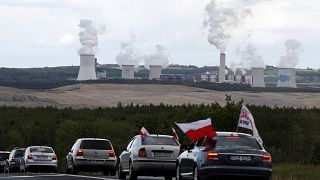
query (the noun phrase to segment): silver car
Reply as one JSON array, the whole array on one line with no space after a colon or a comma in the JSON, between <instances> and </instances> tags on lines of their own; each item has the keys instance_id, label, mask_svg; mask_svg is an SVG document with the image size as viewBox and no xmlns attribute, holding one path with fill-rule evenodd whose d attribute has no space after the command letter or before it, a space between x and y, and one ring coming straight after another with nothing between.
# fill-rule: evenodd
<instances>
[{"instance_id":1,"label":"silver car","mask_svg":"<svg viewBox=\"0 0 320 180\"><path fill-rule=\"evenodd\" d=\"M180 151L180 145L178 141L172 136L164 135L150 135L146 136L136 135L130 142L127 147L120 156L119 169L119 179L125 179L127 174L131 180L137 179L137 176L164 176L166 180L172 179L175 175L176 163L175 163Z\"/></svg>"},{"instance_id":2,"label":"silver car","mask_svg":"<svg viewBox=\"0 0 320 180\"><path fill-rule=\"evenodd\" d=\"M57 156L52 148L47 146L31 146L26 149L24 157L25 163L25 170L27 171L38 170L43 171L56 173L57 171L58 163Z\"/></svg>"},{"instance_id":3,"label":"silver car","mask_svg":"<svg viewBox=\"0 0 320 180\"><path fill-rule=\"evenodd\" d=\"M109 140L105 139L91 138L83 138L77 140L66 157L67 173L77 174L80 171L96 171L103 172L104 175L109 175L113 176L116 174L116 170L117 158L114 150L112 145Z\"/></svg>"}]
</instances>

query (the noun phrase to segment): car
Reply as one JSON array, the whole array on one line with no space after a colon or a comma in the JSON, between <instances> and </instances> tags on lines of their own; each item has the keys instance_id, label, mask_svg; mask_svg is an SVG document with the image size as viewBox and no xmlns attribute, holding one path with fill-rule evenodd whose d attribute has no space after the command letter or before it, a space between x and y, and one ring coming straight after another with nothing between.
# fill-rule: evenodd
<instances>
[{"instance_id":1,"label":"car","mask_svg":"<svg viewBox=\"0 0 320 180\"><path fill-rule=\"evenodd\" d=\"M6 173L7 171L8 173L8 168L7 161L9 158L10 152L6 151L0 151L0 172Z\"/></svg>"},{"instance_id":2,"label":"car","mask_svg":"<svg viewBox=\"0 0 320 180\"><path fill-rule=\"evenodd\" d=\"M177 160L176 179L181 180L187 178L191 178L199 180L206 179L212 179L223 176L228 177L236 176L241 177L255 177L270 180L272 175L272 160L271 156L255 138L248 134L232 132L217 132L217 136L213 138L208 138L206 137L196 143L191 145L187 150L180 155Z\"/></svg>"},{"instance_id":3,"label":"car","mask_svg":"<svg viewBox=\"0 0 320 180\"><path fill-rule=\"evenodd\" d=\"M21 172L19 173L25 172L24 160L25 148L17 148L19 147L15 148L11 151L8 159L7 162L8 171L11 172Z\"/></svg>"},{"instance_id":4,"label":"car","mask_svg":"<svg viewBox=\"0 0 320 180\"><path fill-rule=\"evenodd\" d=\"M58 165L58 161L57 156L55 152L52 147L46 146L31 146L26 149L24 157L25 163L25 170L29 172L30 171L43 171L48 172L57 173Z\"/></svg>"},{"instance_id":5,"label":"car","mask_svg":"<svg viewBox=\"0 0 320 180\"><path fill-rule=\"evenodd\" d=\"M180 151L180 144L173 136L165 135L149 134L151 135L138 135L132 138L127 147L122 153L119 157L119 161L118 170L119 179L125 179L127 175L129 175L129 179L133 180L138 178L138 176L164 176L166 180L172 179L175 175L176 165L175 163Z\"/></svg>"},{"instance_id":6,"label":"car","mask_svg":"<svg viewBox=\"0 0 320 180\"><path fill-rule=\"evenodd\" d=\"M83 138L76 140L70 151L66 157L66 166L67 164L66 172L70 174L78 174L79 171L94 172L103 172L104 175L108 175L115 176L116 172L117 157L110 141L106 139L96 138Z\"/></svg>"}]
</instances>

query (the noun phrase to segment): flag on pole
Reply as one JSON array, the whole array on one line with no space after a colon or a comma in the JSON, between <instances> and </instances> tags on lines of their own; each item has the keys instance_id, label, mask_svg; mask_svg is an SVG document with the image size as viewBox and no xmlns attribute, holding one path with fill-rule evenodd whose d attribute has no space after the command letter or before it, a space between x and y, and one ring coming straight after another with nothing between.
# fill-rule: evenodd
<instances>
[{"instance_id":1,"label":"flag on pole","mask_svg":"<svg viewBox=\"0 0 320 180\"><path fill-rule=\"evenodd\" d=\"M263 144L263 142L259 134L255 124L253 116L247 107L243 104L241 110L239 119L238 123L238 127L240 127L252 130L253 136L258 140L260 144Z\"/></svg>"},{"instance_id":2,"label":"flag on pole","mask_svg":"<svg viewBox=\"0 0 320 180\"><path fill-rule=\"evenodd\" d=\"M175 127L172 127L173 135L174 138L178 141L179 141L179 138L174 128Z\"/></svg>"},{"instance_id":3,"label":"flag on pole","mask_svg":"<svg viewBox=\"0 0 320 180\"><path fill-rule=\"evenodd\" d=\"M142 127L139 133L139 135L141 135L145 136L149 135L149 132L143 127Z\"/></svg>"},{"instance_id":4,"label":"flag on pole","mask_svg":"<svg viewBox=\"0 0 320 180\"><path fill-rule=\"evenodd\" d=\"M196 141L200 140L206 136L210 138L216 136L216 132L214 131L212 126L211 119L209 118L205 120L200 120L190 123L176 123L176 124L190 139L194 142L198 142Z\"/></svg>"}]
</instances>

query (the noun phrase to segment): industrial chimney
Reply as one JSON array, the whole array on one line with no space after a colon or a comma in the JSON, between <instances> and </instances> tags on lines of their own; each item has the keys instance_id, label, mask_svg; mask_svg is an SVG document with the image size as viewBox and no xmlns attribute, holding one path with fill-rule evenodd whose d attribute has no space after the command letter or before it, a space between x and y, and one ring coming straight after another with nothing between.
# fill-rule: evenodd
<instances>
[{"instance_id":1,"label":"industrial chimney","mask_svg":"<svg viewBox=\"0 0 320 180\"><path fill-rule=\"evenodd\" d=\"M297 88L295 79L296 77L296 73L294 68L279 68L278 78L277 87L286 87Z\"/></svg>"},{"instance_id":2,"label":"industrial chimney","mask_svg":"<svg viewBox=\"0 0 320 180\"><path fill-rule=\"evenodd\" d=\"M127 79L134 79L134 65L122 65L122 78Z\"/></svg>"},{"instance_id":3,"label":"industrial chimney","mask_svg":"<svg viewBox=\"0 0 320 180\"><path fill-rule=\"evenodd\" d=\"M221 83L225 82L225 65L226 61L225 60L225 55L226 57L225 53L221 53L220 56L220 61L219 76L219 83Z\"/></svg>"},{"instance_id":4,"label":"industrial chimney","mask_svg":"<svg viewBox=\"0 0 320 180\"><path fill-rule=\"evenodd\" d=\"M80 54L80 67L77 79L78 81L89 80L96 80L96 66L95 55L91 54Z\"/></svg>"},{"instance_id":5,"label":"industrial chimney","mask_svg":"<svg viewBox=\"0 0 320 180\"><path fill-rule=\"evenodd\" d=\"M264 74L264 68L260 68L254 67L252 69L252 87L265 87Z\"/></svg>"},{"instance_id":6,"label":"industrial chimney","mask_svg":"<svg viewBox=\"0 0 320 180\"><path fill-rule=\"evenodd\" d=\"M162 68L162 66L158 65L150 65L149 76L149 78L150 80L155 79L160 79L161 72Z\"/></svg>"}]
</instances>

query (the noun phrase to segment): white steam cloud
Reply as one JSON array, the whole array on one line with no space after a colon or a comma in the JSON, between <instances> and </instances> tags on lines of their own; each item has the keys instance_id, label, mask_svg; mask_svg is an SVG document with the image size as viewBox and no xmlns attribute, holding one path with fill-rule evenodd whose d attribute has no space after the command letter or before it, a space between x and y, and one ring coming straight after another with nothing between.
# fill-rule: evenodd
<instances>
[{"instance_id":1,"label":"white steam cloud","mask_svg":"<svg viewBox=\"0 0 320 180\"><path fill-rule=\"evenodd\" d=\"M131 39L129 42L125 42L121 43L121 49L116 58L117 62L120 66L125 65L133 65L136 67L138 67L140 62L142 59L141 55L135 51L134 46L135 35L133 34L131 34Z\"/></svg>"},{"instance_id":2,"label":"white steam cloud","mask_svg":"<svg viewBox=\"0 0 320 180\"><path fill-rule=\"evenodd\" d=\"M302 46L300 42L298 40L294 39L290 39L285 42L286 50L286 55L280 57L280 62L279 67L282 68L295 68L297 64L299 61L299 55L302 50Z\"/></svg>"},{"instance_id":3,"label":"white steam cloud","mask_svg":"<svg viewBox=\"0 0 320 180\"><path fill-rule=\"evenodd\" d=\"M163 67L163 68L168 66L169 64L169 56L166 52L166 48L163 46L158 44L157 46L156 44L156 52L153 54L148 55L144 55L143 58L145 68L149 68L151 64L152 65L158 65Z\"/></svg>"},{"instance_id":4,"label":"white steam cloud","mask_svg":"<svg viewBox=\"0 0 320 180\"><path fill-rule=\"evenodd\" d=\"M81 19L80 22L79 26L80 28L79 39L80 37L80 42L82 46L78 51L79 54L95 54L96 48L97 50L98 40L98 35L100 35L105 32L105 27L103 26L100 27L98 31L98 29L91 20L85 19Z\"/></svg>"},{"instance_id":5,"label":"white steam cloud","mask_svg":"<svg viewBox=\"0 0 320 180\"><path fill-rule=\"evenodd\" d=\"M255 68L265 68L265 64L263 59L262 56L258 55L257 55L256 51L257 51L255 46L252 44L248 44L245 50L241 52L242 56L242 60L248 63L243 63L246 64L248 69Z\"/></svg>"},{"instance_id":6,"label":"white steam cloud","mask_svg":"<svg viewBox=\"0 0 320 180\"><path fill-rule=\"evenodd\" d=\"M239 26L247 16L251 14L251 13L250 9L245 8L243 2L237 3L232 3L236 6L232 7L227 7L231 5L228 4L224 6L216 3L216 0L213 0L204 8L208 15L208 19L203 23L207 26L209 26L208 42L213 45L223 53L225 52L226 48L227 41L231 38L231 32L232 28L235 28Z\"/></svg>"}]
</instances>

